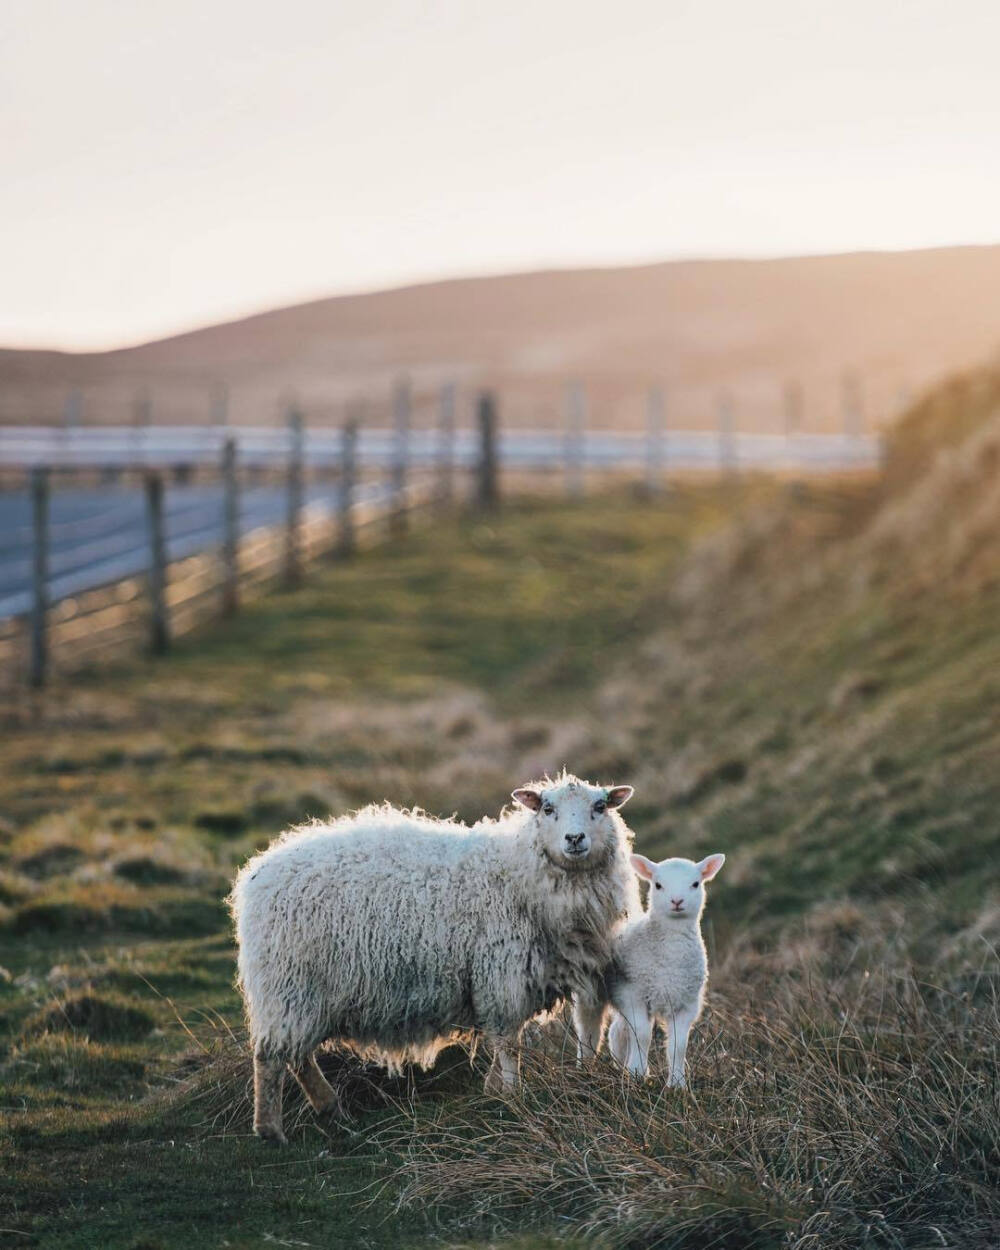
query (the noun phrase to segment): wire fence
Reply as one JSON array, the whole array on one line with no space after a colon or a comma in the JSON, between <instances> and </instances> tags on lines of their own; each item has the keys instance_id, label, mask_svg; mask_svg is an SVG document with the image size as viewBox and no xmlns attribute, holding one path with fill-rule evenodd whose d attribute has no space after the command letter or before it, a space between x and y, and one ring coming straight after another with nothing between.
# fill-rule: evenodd
<instances>
[{"instance_id":1,"label":"wire fence","mask_svg":"<svg viewBox=\"0 0 1000 1250\"><path fill-rule=\"evenodd\" d=\"M193 426L80 427L0 427L0 509L0 676L36 686L93 660L144 647L156 654L213 617L233 615L244 600L270 585L297 586L312 563L327 555L347 558L360 546L404 534L414 510L450 508L460 497L481 511L498 505L501 477L540 481L574 499L584 494L590 474L630 476L655 496L678 474L759 471L797 476L877 470L881 461L880 441L856 427L838 434L805 434L791 423L784 435L739 432L731 397L720 395L716 430L670 429L664 392L654 386L647 394L645 431L589 429L586 388L578 382L567 385L562 429L502 429L496 395L484 391L473 397L474 422L458 424L459 396L452 384L440 388L432 422L414 429L414 397L405 379L393 389L390 426L363 426L356 408L339 427L309 428L299 407L290 404L283 427Z\"/></svg>"}]
</instances>

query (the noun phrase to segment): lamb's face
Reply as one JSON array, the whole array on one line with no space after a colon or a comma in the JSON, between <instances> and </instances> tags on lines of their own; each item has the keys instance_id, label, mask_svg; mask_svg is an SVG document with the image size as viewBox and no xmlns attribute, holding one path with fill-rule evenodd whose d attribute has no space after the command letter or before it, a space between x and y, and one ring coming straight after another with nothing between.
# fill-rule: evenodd
<instances>
[{"instance_id":1,"label":"lamb's face","mask_svg":"<svg viewBox=\"0 0 1000 1250\"><path fill-rule=\"evenodd\" d=\"M598 859L617 835L618 828L613 813L626 802L633 792L630 786L599 787L591 785L574 777L565 777L550 785L542 787L526 787L512 792L516 801L533 813L538 842L550 861L566 869L586 867Z\"/></svg>"},{"instance_id":2,"label":"lamb's face","mask_svg":"<svg viewBox=\"0 0 1000 1250\"><path fill-rule=\"evenodd\" d=\"M683 858L671 858L655 863L638 854L631 856L632 864L638 874L650 883L649 908L652 915L676 921L697 921L705 904L705 883L713 878L722 867L726 856L719 854L711 855L698 862Z\"/></svg>"}]
</instances>

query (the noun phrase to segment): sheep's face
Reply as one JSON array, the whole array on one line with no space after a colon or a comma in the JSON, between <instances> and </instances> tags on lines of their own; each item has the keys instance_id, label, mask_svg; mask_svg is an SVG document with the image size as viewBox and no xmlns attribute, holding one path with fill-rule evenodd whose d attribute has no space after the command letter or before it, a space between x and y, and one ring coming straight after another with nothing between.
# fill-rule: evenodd
<instances>
[{"instance_id":1,"label":"sheep's face","mask_svg":"<svg viewBox=\"0 0 1000 1250\"><path fill-rule=\"evenodd\" d=\"M614 812L632 796L631 786L599 787L572 777L562 777L550 785L518 789L513 792L513 798L533 814L539 846L550 861L566 869L586 867L603 858L602 854L619 834Z\"/></svg>"},{"instance_id":2,"label":"sheep's face","mask_svg":"<svg viewBox=\"0 0 1000 1250\"><path fill-rule=\"evenodd\" d=\"M655 863L635 853L631 858L631 862L638 875L649 882L649 908L652 915L673 920L698 920L705 903L705 884L719 872L725 860L724 854L713 854L698 862L683 858L671 858Z\"/></svg>"}]
</instances>

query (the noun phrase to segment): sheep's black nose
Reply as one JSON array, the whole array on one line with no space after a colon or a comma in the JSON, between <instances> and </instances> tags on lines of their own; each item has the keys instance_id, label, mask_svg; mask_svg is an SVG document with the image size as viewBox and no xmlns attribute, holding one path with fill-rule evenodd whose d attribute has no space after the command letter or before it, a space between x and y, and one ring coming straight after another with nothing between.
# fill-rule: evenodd
<instances>
[{"instance_id":1,"label":"sheep's black nose","mask_svg":"<svg viewBox=\"0 0 1000 1250\"><path fill-rule=\"evenodd\" d=\"M581 833L573 835L569 834L566 835L566 841L569 846L574 848L578 847L582 844L585 835Z\"/></svg>"}]
</instances>

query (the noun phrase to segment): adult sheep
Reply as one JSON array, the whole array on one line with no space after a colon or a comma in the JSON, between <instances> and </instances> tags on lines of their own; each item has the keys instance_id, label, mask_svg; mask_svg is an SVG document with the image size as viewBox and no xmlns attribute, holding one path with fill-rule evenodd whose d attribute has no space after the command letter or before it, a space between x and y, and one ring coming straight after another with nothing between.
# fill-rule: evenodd
<instances>
[{"instance_id":1,"label":"adult sheep","mask_svg":"<svg viewBox=\"0 0 1000 1250\"><path fill-rule=\"evenodd\" d=\"M254 1054L255 1133L282 1143L282 1086L287 1065L316 1111L339 1110L339 1097L320 1072L313 1052L325 1040L345 1043L367 1057L395 1067L408 1061L430 1066L441 1048L456 1039L482 1037L494 1047L487 1091L510 1087L517 1081L517 1038L528 1019L573 995L582 1003L596 1002L612 938L629 914L638 911L637 883L629 861L632 837L616 810L633 794L629 786L597 787L566 774L513 791L516 807L471 826L385 805L368 807L349 817L290 830L246 864L237 877L230 899L239 947L238 969Z\"/></svg>"}]
</instances>

